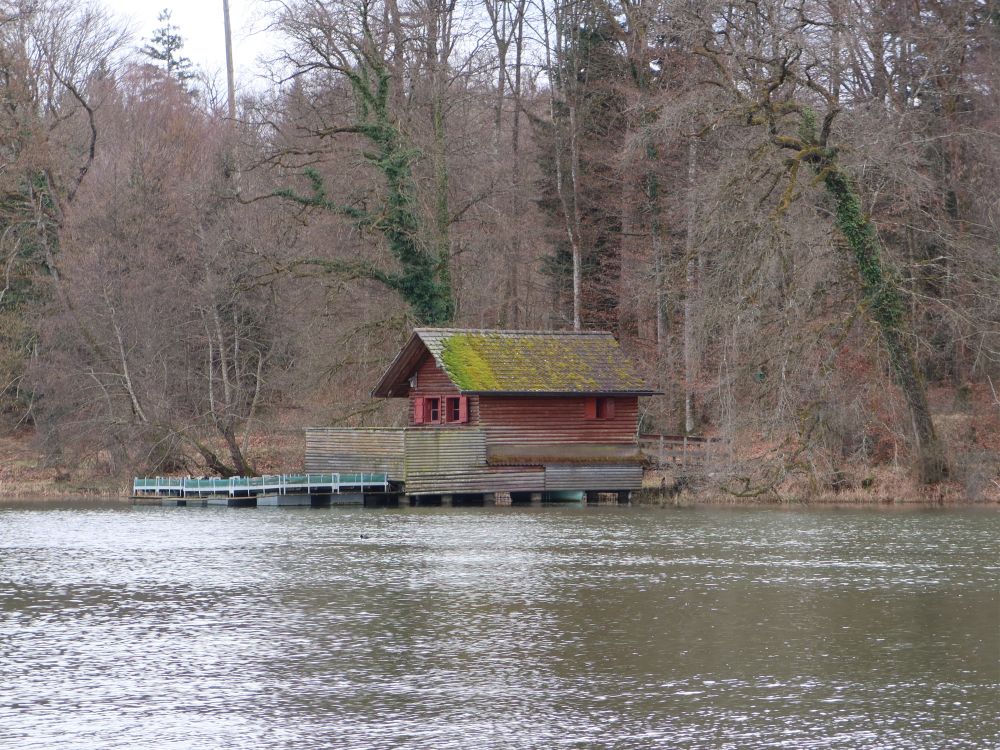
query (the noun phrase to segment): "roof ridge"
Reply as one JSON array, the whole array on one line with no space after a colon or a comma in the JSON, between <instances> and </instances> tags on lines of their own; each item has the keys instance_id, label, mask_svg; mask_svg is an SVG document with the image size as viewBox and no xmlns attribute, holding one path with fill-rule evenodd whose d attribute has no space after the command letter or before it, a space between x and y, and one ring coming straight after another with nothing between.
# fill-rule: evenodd
<instances>
[{"instance_id":1,"label":"roof ridge","mask_svg":"<svg viewBox=\"0 0 1000 750\"><path fill-rule=\"evenodd\" d=\"M592 335L601 336L614 336L613 332L592 330L584 331L550 330L534 330L471 328L414 328L413 333L428 333L432 332L445 333L513 334L522 335L555 335L578 336Z\"/></svg>"}]
</instances>

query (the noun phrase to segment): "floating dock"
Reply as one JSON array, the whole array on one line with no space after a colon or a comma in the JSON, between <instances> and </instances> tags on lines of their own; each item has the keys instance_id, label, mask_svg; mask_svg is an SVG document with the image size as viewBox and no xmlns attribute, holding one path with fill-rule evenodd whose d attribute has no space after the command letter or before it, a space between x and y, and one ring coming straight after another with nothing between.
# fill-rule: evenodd
<instances>
[{"instance_id":1,"label":"floating dock","mask_svg":"<svg viewBox=\"0 0 1000 750\"><path fill-rule=\"evenodd\" d=\"M351 473L269 475L257 477L205 478L175 477L136 477L133 482L132 499L137 504L153 504L167 506L191 506L218 505L228 507L287 506L306 506L355 503L363 504L366 493L387 494L391 491L388 475L384 473L357 472Z\"/></svg>"}]
</instances>

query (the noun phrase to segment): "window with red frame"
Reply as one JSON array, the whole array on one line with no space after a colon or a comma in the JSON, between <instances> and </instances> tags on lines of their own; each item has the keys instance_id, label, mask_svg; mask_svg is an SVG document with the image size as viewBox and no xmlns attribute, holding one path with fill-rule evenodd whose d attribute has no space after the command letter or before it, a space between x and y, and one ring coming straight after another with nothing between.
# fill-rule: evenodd
<instances>
[{"instance_id":1,"label":"window with red frame","mask_svg":"<svg viewBox=\"0 0 1000 750\"><path fill-rule=\"evenodd\" d=\"M445 418L448 423L468 423L468 398L465 396L450 396L445 399Z\"/></svg>"},{"instance_id":2,"label":"window with red frame","mask_svg":"<svg viewBox=\"0 0 1000 750\"><path fill-rule=\"evenodd\" d=\"M460 424L468 422L468 398L464 396L418 397L414 399L413 408L413 424Z\"/></svg>"},{"instance_id":3,"label":"window with red frame","mask_svg":"<svg viewBox=\"0 0 1000 750\"><path fill-rule=\"evenodd\" d=\"M441 399L438 397L429 397L425 399L425 421L431 423L437 423L441 422Z\"/></svg>"}]
</instances>

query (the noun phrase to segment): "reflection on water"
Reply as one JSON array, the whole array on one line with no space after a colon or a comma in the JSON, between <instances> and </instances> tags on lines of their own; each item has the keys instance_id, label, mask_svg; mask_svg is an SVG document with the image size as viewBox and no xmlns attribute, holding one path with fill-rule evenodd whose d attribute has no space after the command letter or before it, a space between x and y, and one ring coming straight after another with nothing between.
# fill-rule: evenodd
<instances>
[{"instance_id":1,"label":"reflection on water","mask_svg":"<svg viewBox=\"0 0 1000 750\"><path fill-rule=\"evenodd\" d=\"M31 509L0 509L0 747L7 748L584 748L990 748L1000 746L996 721L1000 691L1000 514L993 512L563 509L260 510L115 508Z\"/></svg>"}]
</instances>

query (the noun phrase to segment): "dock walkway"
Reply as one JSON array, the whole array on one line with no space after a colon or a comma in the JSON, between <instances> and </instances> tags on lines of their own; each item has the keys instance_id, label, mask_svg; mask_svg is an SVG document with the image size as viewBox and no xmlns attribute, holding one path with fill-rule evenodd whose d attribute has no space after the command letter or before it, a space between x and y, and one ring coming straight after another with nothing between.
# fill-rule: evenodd
<instances>
[{"instance_id":1,"label":"dock walkway","mask_svg":"<svg viewBox=\"0 0 1000 750\"><path fill-rule=\"evenodd\" d=\"M387 473L358 473L298 474L267 475L258 477L204 478L176 477L135 477L133 484L133 497L139 498L148 497L172 498L205 497L251 498L263 495L333 495L348 492L355 493L369 491L389 492L389 481Z\"/></svg>"}]
</instances>

